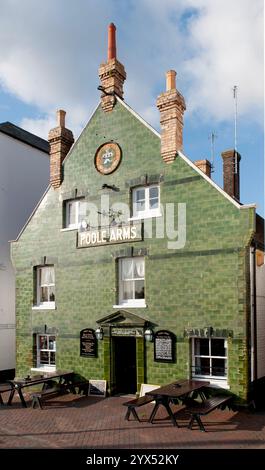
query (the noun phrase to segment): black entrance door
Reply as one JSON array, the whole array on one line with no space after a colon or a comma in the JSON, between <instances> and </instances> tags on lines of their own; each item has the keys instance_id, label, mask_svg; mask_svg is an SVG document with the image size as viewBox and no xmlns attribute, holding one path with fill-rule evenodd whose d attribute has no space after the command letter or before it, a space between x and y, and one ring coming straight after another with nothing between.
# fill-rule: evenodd
<instances>
[{"instance_id":1,"label":"black entrance door","mask_svg":"<svg viewBox=\"0 0 265 470\"><path fill-rule=\"evenodd\" d=\"M114 347L114 371L115 375L114 380L116 384L115 391L116 389L116 393L128 393L132 394L136 393L137 386L136 369L136 342L135 338L131 337L113 337Z\"/></svg>"}]
</instances>

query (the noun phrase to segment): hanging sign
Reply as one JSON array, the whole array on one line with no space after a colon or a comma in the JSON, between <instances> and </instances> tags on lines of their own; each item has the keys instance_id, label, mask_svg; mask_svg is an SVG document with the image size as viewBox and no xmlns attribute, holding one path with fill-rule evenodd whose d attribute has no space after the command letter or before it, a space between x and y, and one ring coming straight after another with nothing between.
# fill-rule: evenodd
<instances>
[{"instance_id":1,"label":"hanging sign","mask_svg":"<svg viewBox=\"0 0 265 470\"><path fill-rule=\"evenodd\" d=\"M156 332L154 338L154 360L157 362L174 362L175 360L175 335L172 333L168 331L164 330L159 330L161 331Z\"/></svg>"},{"instance_id":2,"label":"hanging sign","mask_svg":"<svg viewBox=\"0 0 265 470\"><path fill-rule=\"evenodd\" d=\"M80 356L87 357L96 357L97 355L97 342L94 330L92 329L87 328L80 331Z\"/></svg>"}]
</instances>

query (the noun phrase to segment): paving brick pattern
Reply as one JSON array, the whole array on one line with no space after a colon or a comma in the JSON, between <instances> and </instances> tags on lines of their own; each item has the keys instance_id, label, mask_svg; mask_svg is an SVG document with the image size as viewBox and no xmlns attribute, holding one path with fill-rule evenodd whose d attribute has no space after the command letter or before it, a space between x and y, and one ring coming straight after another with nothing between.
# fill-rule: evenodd
<instances>
[{"instance_id":1,"label":"paving brick pattern","mask_svg":"<svg viewBox=\"0 0 265 470\"><path fill-rule=\"evenodd\" d=\"M187 429L188 417L184 408L180 406L173 406L180 428L174 427L163 409L159 411L153 424L146 422L154 405L148 404L139 411L139 416L143 421L139 423L133 420L128 422L124 420L126 409L122 404L129 397L114 397L104 398L86 397L69 394L47 401L43 410L22 407L17 397L11 407L0 406L0 449L57 449L61 448L80 449L169 449L260 449L265 448L265 411L253 412L245 410L235 412L218 409L203 418L207 432L203 433L197 429L191 430Z\"/></svg>"}]
</instances>

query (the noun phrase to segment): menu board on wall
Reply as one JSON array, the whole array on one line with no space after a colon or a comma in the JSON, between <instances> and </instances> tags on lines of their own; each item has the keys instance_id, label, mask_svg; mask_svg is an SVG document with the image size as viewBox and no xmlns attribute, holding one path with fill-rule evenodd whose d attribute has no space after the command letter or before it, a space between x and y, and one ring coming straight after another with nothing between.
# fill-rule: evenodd
<instances>
[{"instance_id":1,"label":"menu board on wall","mask_svg":"<svg viewBox=\"0 0 265 470\"><path fill-rule=\"evenodd\" d=\"M172 333L166 330L161 330L157 332L156 331L154 338L154 360L157 362L174 362L175 360L175 335Z\"/></svg>"},{"instance_id":2,"label":"menu board on wall","mask_svg":"<svg viewBox=\"0 0 265 470\"><path fill-rule=\"evenodd\" d=\"M92 329L87 328L80 331L80 356L87 357L96 357L97 355L97 342L94 330Z\"/></svg>"}]
</instances>

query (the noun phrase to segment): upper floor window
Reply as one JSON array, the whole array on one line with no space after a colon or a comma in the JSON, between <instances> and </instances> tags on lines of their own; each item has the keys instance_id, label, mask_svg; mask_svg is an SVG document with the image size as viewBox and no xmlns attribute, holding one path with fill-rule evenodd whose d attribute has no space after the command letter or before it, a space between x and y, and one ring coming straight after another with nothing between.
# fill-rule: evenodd
<instances>
[{"instance_id":1,"label":"upper floor window","mask_svg":"<svg viewBox=\"0 0 265 470\"><path fill-rule=\"evenodd\" d=\"M193 338L192 349L192 373L193 377L202 377L216 379L227 379L227 341L222 338Z\"/></svg>"},{"instance_id":2,"label":"upper floor window","mask_svg":"<svg viewBox=\"0 0 265 470\"><path fill-rule=\"evenodd\" d=\"M160 215L160 193L158 185L152 185L150 186L146 186L134 188L132 193L133 211L133 218L143 218L154 217Z\"/></svg>"},{"instance_id":3,"label":"upper floor window","mask_svg":"<svg viewBox=\"0 0 265 470\"><path fill-rule=\"evenodd\" d=\"M132 258L121 258L119 261L119 305L125 304L128 306L145 306L145 263L143 257L136 257Z\"/></svg>"},{"instance_id":4,"label":"upper floor window","mask_svg":"<svg viewBox=\"0 0 265 470\"><path fill-rule=\"evenodd\" d=\"M66 201L65 206L65 222L64 227L67 228L76 229L80 227L82 222L82 221L86 219L87 203L83 200L78 199L74 200L70 200Z\"/></svg>"},{"instance_id":5,"label":"upper floor window","mask_svg":"<svg viewBox=\"0 0 265 470\"><path fill-rule=\"evenodd\" d=\"M54 308L55 302L55 281L54 266L39 266L36 270L36 298L37 306L45 308Z\"/></svg>"},{"instance_id":6,"label":"upper floor window","mask_svg":"<svg viewBox=\"0 0 265 470\"><path fill-rule=\"evenodd\" d=\"M56 337L53 335L48 335L44 334L46 335L38 335L37 338L37 367L39 367L49 369L55 369L56 367L55 363L56 345Z\"/></svg>"}]
</instances>

